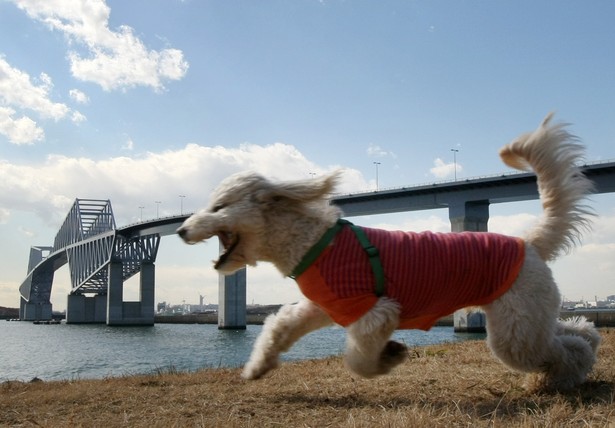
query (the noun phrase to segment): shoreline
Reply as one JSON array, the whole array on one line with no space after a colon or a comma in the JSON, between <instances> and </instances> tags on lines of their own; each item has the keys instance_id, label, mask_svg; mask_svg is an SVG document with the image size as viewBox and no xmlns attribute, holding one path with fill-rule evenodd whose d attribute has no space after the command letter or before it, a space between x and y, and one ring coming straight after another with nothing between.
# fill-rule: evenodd
<instances>
[{"instance_id":1,"label":"shoreline","mask_svg":"<svg viewBox=\"0 0 615 428\"><path fill-rule=\"evenodd\" d=\"M562 309L560 312L560 318L564 319L579 316L583 316L600 328L607 327L615 327L615 309L578 309L572 310ZM215 311L214 313L198 313L183 315L154 315L154 323L203 324L218 324L218 315ZM262 325L266 317L271 314L276 312L280 307L276 305L266 306L266 311L261 311L249 308L246 314L246 324L251 325ZM5 309L4 313L0 313L0 320L13 321L18 321L19 314L18 309L6 308L2 308ZM435 325L444 327L453 326L453 314L439 319ZM64 317L59 317L54 315L53 321L59 321L64 320ZM43 321L39 323L47 323Z\"/></svg>"}]
</instances>

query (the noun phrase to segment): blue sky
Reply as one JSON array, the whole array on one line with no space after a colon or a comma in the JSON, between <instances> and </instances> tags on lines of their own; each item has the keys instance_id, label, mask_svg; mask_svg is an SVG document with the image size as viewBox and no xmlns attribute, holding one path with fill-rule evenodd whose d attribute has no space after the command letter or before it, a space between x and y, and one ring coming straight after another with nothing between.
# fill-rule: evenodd
<instances>
[{"instance_id":1,"label":"blue sky","mask_svg":"<svg viewBox=\"0 0 615 428\"><path fill-rule=\"evenodd\" d=\"M182 193L185 212L204 206L210 192L224 176L249 168L279 179L305 178L341 167L347 169L341 191L374 190L377 161L380 188L403 186L454 178L453 148L457 150L457 177L481 176L506 170L497 156L498 148L519 134L535 128L549 111L556 110L557 119L573 123L571 130L586 143L588 162L615 158L615 31L615 3L608 1L316 1L156 1L0 0L0 234L0 306L17 306L19 285L25 276L30 245L50 245L75 197L111 199L118 226L140 218L154 218L157 207L161 216L179 212ZM615 197L601 195L593 200L599 215L594 230L576 252L553 265L565 297L592 299L615 293ZM217 242L188 247L172 236L163 238L157 264L157 301L197 303L199 293L209 302L217 301L217 279L209 261L215 257ZM248 301L273 304L299 299L294 282L282 278L268 265L249 270ZM393 228L448 230L446 210L354 219L356 223ZM536 202L491 207L490 229L520 235L541 212ZM66 267L57 272L52 299L55 309L63 309L69 288Z\"/></svg>"}]
</instances>

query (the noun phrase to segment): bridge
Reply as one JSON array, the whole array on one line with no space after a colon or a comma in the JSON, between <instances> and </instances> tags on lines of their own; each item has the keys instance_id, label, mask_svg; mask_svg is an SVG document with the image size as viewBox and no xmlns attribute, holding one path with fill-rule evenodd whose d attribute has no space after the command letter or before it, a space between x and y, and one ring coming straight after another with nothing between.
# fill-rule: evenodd
<instances>
[{"instance_id":1,"label":"bridge","mask_svg":"<svg viewBox=\"0 0 615 428\"><path fill-rule=\"evenodd\" d=\"M154 321L155 262L161 236L172 234L190 214L186 214L147 221L117 228L109 200L76 199L51 246L32 246L30 252L27 276L20 287L20 320L45 320L51 318L52 308L50 298L54 272L68 262L71 281L71 290L68 296L66 318L67 323L105 322L109 325L151 325ZM534 199L538 198L535 175L531 173L512 173L494 176L428 184L424 185L338 196L332 202L341 207L346 216L353 216L448 208L452 231L486 231L490 204ZM221 276L219 282L219 328L245 328L246 286L246 274L245 269L231 276ZM583 172L595 183L595 193L615 193L615 162L605 162L582 166ZM123 282L136 274L140 274L140 302L123 302Z\"/></svg>"},{"instance_id":2,"label":"bridge","mask_svg":"<svg viewBox=\"0 0 615 428\"><path fill-rule=\"evenodd\" d=\"M535 173L505 173L491 176L427 184L423 185L339 196L333 202L341 208L346 216L356 216L448 208L452 231L486 231L490 204L524 201L539 198ZM608 193L615 192L615 161L585 164L582 168L585 175L594 182L594 193Z\"/></svg>"},{"instance_id":3,"label":"bridge","mask_svg":"<svg viewBox=\"0 0 615 428\"><path fill-rule=\"evenodd\" d=\"M187 215L142 224L143 233L133 234L131 226L117 229L110 200L76 199L54 240L53 246L31 246L27 276L20 286L20 320L41 320L50 319L52 310L50 296L55 271L68 262L72 288L67 301L67 322L106 322L111 325L120 324L153 324L154 304L154 266L161 235L173 233L165 228L166 223L181 223ZM122 302L123 282L139 273L141 302Z\"/></svg>"}]
</instances>

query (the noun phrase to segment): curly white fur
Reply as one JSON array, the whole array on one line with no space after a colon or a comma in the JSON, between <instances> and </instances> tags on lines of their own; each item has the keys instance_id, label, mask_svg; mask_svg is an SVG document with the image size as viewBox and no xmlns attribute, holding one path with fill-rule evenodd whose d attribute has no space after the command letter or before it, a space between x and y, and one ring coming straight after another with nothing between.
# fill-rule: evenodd
<instances>
[{"instance_id":1,"label":"curly white fur","mask_svg":"<svg viewBox=\"0 0 615 428\"><path fill-rule=\"evenodd\" d=\"M483 307L487 316L488 344L496 357L513 369L530 373L542 373L544 386L557 389L569 389L583 382L594 364L600 337L592 323L581 318L565 321L558 320L560 294L546 263L578 241L582 230L588 227L591 210L582 204L593 185L577 168L583 149L577 139L567 132L562 124L551 125L552 114L535 131L524 135L503 148L500 153L505 163L518 169L531 169L535 171L544 212L542 220L527 234L525 261L516 281L504 295ZM338 178L338 173L316 179L291 182L274 183L254 173L240 173L227 178L215 192L208 208L190 217L177 231L186 243L194 243L218 235L227 251L214 265L221 273L231 273L242 267L264 261L272 262L282 274L288 275L308 250L341 215L339 209L329 203L328 195L333 189ZM400 304L383 296L368 313L347 328L348 335L345 362L351 370L367 378L387 373L405 359L406 351L403 345L388 339L399 324ZM283 306L278 313L267 319L242 375L248 379L259 378L277 366L279 354L289 349L299 338L313 330L332 324L330 317L314 303L306 299L296 304Z\"/></svg>"}]
</instances>

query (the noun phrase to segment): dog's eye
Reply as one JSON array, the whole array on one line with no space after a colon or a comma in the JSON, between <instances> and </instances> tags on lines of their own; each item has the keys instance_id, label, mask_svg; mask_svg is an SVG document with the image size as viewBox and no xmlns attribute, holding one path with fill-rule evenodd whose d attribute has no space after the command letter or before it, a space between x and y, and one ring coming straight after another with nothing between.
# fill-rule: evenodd
<instances>
[{"instance_id":1,"label":"dog's eye","mask_svg":"<svg viewBox=\"0 0 615 428\"><path fill-rule=\"evenodd\" d=\"M218 204L213 207L212 212L214 212L214 213L224 208L226 206L223 204Z\"/></svg>"}]
</instances>

